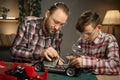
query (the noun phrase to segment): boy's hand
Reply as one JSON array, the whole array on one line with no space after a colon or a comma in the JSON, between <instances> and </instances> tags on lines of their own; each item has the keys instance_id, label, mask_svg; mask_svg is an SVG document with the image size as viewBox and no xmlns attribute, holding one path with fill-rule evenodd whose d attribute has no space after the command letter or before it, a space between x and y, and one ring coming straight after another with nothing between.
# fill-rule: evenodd
<instances>
[{"instance_id":1,"label":"boy's hand","mask_svg":"<svg viewBox=\"0 0 120 80\"><path fill-rule=\"evenodd\" d=\"M66 57L67 60L71 60L75 59L75 56L71 55L67 56Z\"/></svg>"}]
</instances>

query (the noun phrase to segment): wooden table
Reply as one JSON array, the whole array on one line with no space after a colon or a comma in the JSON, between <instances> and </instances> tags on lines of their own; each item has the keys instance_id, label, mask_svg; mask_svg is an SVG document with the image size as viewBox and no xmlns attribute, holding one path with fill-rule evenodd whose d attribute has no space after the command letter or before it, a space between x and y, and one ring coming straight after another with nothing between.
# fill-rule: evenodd
<instances>
[{"instance_id":1,"label":"wooden table","mask_svg":"<svg viewBox=\"0 0 120 80\"><path fill-rule=\"evenodd\" d=\"M120 75L97 75L98 80L120 80Z\"/></svg>"}]
</instances>

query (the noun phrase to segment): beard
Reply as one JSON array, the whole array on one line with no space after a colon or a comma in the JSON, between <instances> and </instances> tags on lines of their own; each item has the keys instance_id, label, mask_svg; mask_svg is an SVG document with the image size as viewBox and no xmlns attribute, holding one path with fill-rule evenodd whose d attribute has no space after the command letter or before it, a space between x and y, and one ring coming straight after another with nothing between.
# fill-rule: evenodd
<instances>
[{"instance_id":1,"label":"beard","mask_svg":"<svg viewBox=\"0 0 120 80\"><path fill-rule=\"evenodd\" d=\"M50 26L48 18L47 20L46 18L45 24L44 28L45 26L45 31L46 35L49 35L47 36L52 35L56 32L51 26Z\"/></svg>"},{"instance_id":2,"label":"beard","mask_svg":"<svg viewBox=\"0 0 120 80\"><path fill-rule=\"evenodd\" d=\"M45 26L46 31L48 35L52 35L56 32L55 31L47 26Z\"/></svg>"}]
</instances>

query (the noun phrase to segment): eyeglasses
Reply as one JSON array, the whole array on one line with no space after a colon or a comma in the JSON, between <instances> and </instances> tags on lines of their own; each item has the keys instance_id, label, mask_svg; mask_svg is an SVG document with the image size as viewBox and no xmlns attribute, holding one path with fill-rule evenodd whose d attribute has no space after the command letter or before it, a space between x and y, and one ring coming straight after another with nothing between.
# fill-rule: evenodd
<instances>
[{"instance_id":1,"label":"eyeglasses","mask_svg":"<svg viewBox=\"0 0 120 80\"><path fill-rule=\"evenodd\" d=\"M96 31L96 30L95 28L92 32L84 33L84 32L79 34L82 36L86 36L89 37L93 36Z\"/></svg>"},{"instance_id":2,"label":"eyeglasses","mask_svg":"<svg viewBox=\"0 0 120 80\"><path fill-rule=\"evenodd\" d=\"M56 25L63 26L67 23L63 23L57 20L51 16L50 16L53 21L53 23Z\"/></svg>"}]
</instances>

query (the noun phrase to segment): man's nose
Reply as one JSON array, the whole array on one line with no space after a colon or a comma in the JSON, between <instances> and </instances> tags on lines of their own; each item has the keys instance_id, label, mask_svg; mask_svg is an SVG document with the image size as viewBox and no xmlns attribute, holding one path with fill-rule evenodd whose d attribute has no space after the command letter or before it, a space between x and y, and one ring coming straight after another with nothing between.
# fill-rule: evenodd
<instances>
[{"instance_id":1,"label":"man's nose","mask_svg":"<svg viewBox=\"0 0 120 80\"><path fill-rule=\"evenodd\" d=\"M88 36L83 36L85 40L89 40L91 38Z\"/></svg>"},{"instance_id":2,"label":"man's nose","mask_svg":"<svg viewBox=\"0 0 120 80\"><path fill-rule=\"evenodd\" d=\"M61 26L59 25L55 25L55 29L58 30L59 30Z\"/></svg>"}]
</instances>

